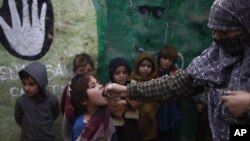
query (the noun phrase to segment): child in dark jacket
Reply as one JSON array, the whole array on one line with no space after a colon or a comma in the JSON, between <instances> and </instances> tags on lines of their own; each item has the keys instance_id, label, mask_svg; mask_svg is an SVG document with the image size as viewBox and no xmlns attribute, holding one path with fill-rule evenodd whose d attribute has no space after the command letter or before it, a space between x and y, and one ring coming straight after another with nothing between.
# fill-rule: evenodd
<instances>
[{"instance_id":1,"label":"child in dark jacket","mask_svg":"<svg viewBox=\"0 0 250 141\"><path fill-rule=\"evenodd\" d=\"M161 103L159 108L157 112L157 136L158 134L157 140L160 141L168 141L166 140L175 141L180 141L181 119L182 116L181 111L181 106L180 102L169 102L167 103ZM177 71L177 67L175 65L178 59L178 53L176 49L175 48L168 45L164 45L160 50L157 61L158 67L158 74L157 72L158 77L161 77L165 75L169 75L174 73Z\"/></svg>"},{"instance_id":2,"label":"child in dark jacket","mask_svg":"<svg viewBox=\"0 0 250 141\"><path fill-rule=\"evenodd\" d=\"M132 101L128 99L120 98L111 98L113 99L109 99L108 106L108 108L111 113L113 122L115 126L118 141L139 141L140 139L139 128L139 124L138 120L139 116L139 111L138 109L140 105L140 102L136 101ZM130 83L129 78L130 72L131 74L131 69L126 59L121 57L117 57L110 60L109 66L109 70L110 82L112 83L116 83L122 85L126 85Z\"/></svg>"},{"instance_id":3,"label":"child in dark jacket","mask_svg":"<svg viewBox=\"0 0 250 141\"><path fill-rule=\"evenodd\" d=\"M57 97L53 94L49 93L46 89L48 82L46 68L43 64L38 62L35 62L30 64L20 71L19 72L19 76L22 82L23 89L25 94L24 94L17 99L15 107L15 119L17 123L21 126L22 130L21 137L21 141L55 141L55 135L54 126L53 124L59 114L59 108L58 101Z\"/></svg>"}]
</instances>

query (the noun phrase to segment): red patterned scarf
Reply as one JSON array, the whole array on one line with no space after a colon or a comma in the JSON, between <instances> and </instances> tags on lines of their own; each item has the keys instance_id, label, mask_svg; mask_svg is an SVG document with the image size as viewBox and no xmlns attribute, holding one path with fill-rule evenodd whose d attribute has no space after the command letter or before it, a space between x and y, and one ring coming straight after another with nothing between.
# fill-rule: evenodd
<instances>
[{"instance_id":1,"label":"red patterned scarf","mask_svg":"<svg viewBox=\"0 0 250 141\"><path fill-rule=\"evenodd\" d=\"M104 141L115 141L115 139L113 136L114 132L115 134L115 129L111 119L110 112L106 110L106 107L103 107L96 111L96 112L89 121L84 129L81 134L80 141L95 141L99 140Z\"/></svg>"}]
</instances>

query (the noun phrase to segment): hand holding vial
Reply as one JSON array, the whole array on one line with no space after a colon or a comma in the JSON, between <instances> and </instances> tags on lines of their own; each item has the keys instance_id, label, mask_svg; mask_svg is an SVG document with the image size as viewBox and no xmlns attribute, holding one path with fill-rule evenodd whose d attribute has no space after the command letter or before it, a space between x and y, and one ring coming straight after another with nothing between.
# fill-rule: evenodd
<instances>
[{"instance_id":1,"label":"hand holding vial","mask_svg":"<svg viewBox=\"0 0 250 141\"><path fill-rule=\"evenodd\" d=\"M103 94L103 96L110 98L122 97L126 97L127 87L125 86L114 83L109 83L111 84L107 84L105 87Z\"/></svg>"}]
</instances>

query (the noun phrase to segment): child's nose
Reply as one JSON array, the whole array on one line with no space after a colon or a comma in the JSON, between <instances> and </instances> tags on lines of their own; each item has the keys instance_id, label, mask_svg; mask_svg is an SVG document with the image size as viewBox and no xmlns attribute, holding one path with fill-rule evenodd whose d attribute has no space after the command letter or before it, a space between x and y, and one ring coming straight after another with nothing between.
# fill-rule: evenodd
<instances>
[{"instance_id":1,"label":"child's nose","mask_svg":"<svg viewBox=\"0 0 250 141\"><path fill-rule=\"evenodd\" d=\"M124 77L126 75L124 73L120 73L120 77Z\"/></svg>"},{"instance_id":2,"label":"child's nose","mask_svg":"<svg viewBox=\"0 0 250 141\"><path fill-rule=\"evenodd\" d=\"M99 87L102 88L104 86L101 84L99 84Z\"/></svg>"},{"instance_id":3,"label":"child's nose","mask_svg":"<svg viewBox=\"0 0 250 141\"><path fill-rule=\"evenodd\" d=\"M29 88L29 86L28 85L24 85L23 88L24 90L28 90Z\"/></svg>"}]
</instances>

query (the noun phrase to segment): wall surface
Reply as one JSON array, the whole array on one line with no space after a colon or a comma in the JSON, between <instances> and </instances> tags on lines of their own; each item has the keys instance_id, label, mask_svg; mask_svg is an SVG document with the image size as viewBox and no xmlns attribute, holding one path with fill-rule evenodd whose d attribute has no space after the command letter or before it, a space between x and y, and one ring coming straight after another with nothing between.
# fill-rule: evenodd
<instances>
[{"instance_id":1,"label":"wall surface","mask_svg":"<svg viewBox=\"0 0 250 141\"><path fill-rule=\"evenodd\" d=\"M54 18L54 30L53 41L47 52L40 59L32 60L28 60L14 56L4 47L5 43L1 42L0 47L0 114L0 141L19 141L20 129L14 121L14 110L15 100L23 93L20 81L16 73L27 64L33 61L40 61L46 64L49 77L48 89L60 98L62 90L72 76L72 60L75 54L82 52L86 52L90 54L95 58L97 58L97 50L98 52L97 43L96 20L96 14L94 6L90 0L52 0L54 16L48 15L46 16ZM3 9L0 9L0 16L3 17L9 14L8 6L4 5L9 0L0 0L0 5ZM60 138L60 121L61 116L57 122L58 141ZM18 0L16 4L20 7L18 4L22 3L22 0ZM0 40L3 41L4 36L0 36ZM0 26L1 34L4 29ZM34 47L30 43L30 48ZM30 37L31 36L27 36L26 39ZM27 40L23 41L27 43Z\"/></svg>"}]
</instances>

